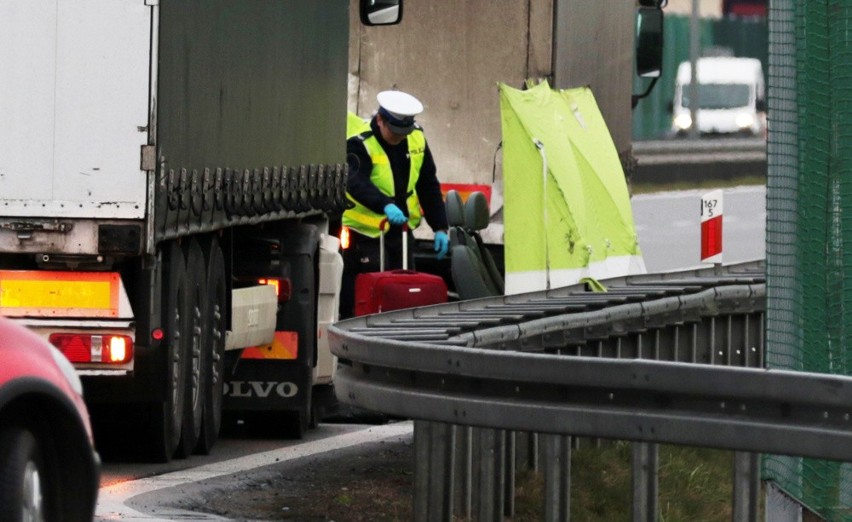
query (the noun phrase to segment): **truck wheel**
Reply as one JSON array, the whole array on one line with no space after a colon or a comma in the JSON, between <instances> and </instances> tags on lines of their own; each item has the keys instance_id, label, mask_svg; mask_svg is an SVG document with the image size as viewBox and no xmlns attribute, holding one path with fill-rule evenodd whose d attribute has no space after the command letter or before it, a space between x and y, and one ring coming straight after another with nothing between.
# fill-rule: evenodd
<instances>
[{"instance_id":1,"label":"truck wheel","mask_svg":"<svg viewBox=\"0 0 852 522\"><path fill-rule=\"evenodd\" d=\"M307 410L300 410L287 412L285 418L289 419L287 423L289 427L288 434L290 438L300 440L304 437L310 427L311 406L309 405Z\"/></svg>"},{"instance_id":2,"label":"truck wheel","mask_svg":"<svg viewBox=\"0 0 852 522\"><path fill-rule=\"evenodd\" d=\"M46 505L50 498L45 487L49 479L36 439L31 432L23 428L13 426L0 431L0 466L3 470L0 480L0 520L14 522L26 520L46 520L51 518Z\"/></svg>"},{"instance_id":3,"label":"truck wheel","mask_svg":"<svg viewBox=\"0 0 852 522\"><path fill-rule=\"evenodd\" d=\"M188 457L195 449L199 439L202 427L202 416L209 365L211 361L207 338L208 326L206 322L208 316L204 311L208 303L206 271L203 252L197 240L193 237L185 246L188 296L183 314L186 320L185 336L188 356L185 366L185 400L180 442L177 449L177 456L181 458Z\"/></svg>"},{"instance_id":4,"label":"truck wheel","mask_svg":"<svg viewBox=\"0 0 852 522\"><path fill-rule=\"evenodd\" d=\"M312 392L312 402L311 407L312 411L309 428L313 429L317 427L331 411L332 412L337 403L334 389L332 384L322 384L318 385L314 385Z\"/></svg>"},{"instance_id":5,"label":"truck wheel","mask_svg":"<svg viewBox=\"0 0 852 522\"><path fill-rule=\"evenodd\" d=\"M203 402L202 427L196 452L205 455L209 454L218 438L222 423L222 415L224 372L227 291L224 258L216 238L212 238L206 246L207 274L206 282L207 292L207 304L204 308L204 312L207 316L207 351L210 363L205 365L207 386L203 390Z\"/></svg>"},{"instance_id":6,"label":"truck wheel","mask_svg":"<svg viewBox=\"0 0 852 522\"><path fill-rule=\"evenodd\" d=\"M309 419L310 415L307 410L300 409L282 412L274 416L277 423L276 436L287 439L299 440L303 439L309 428Z\"/></svg>"},{"instance_id":7,"label":"truck wheel","mask_svg":"<svg viewBox=\"0 0 852 522\"><path fill-rule=\"evenodd\" d=\"M170 462L180 441L181 429L184 409L187 349L186 322L184 314L187 309L188 290L184 257L180 247L172 241L166 248L164 255L165 275L165 303L162 322L166 334L165 347L167 354L164 366L167 389L165 401L151 405L151 420L150 455L153 460L160 462Z\"/></svg>"},{"instance_id":8,"label":"truck wheel","mask_svg":"<svg viewBox=\"0 0 852 522\"><path fill-rule=\"evenodd\" d=\"M311 405L311 409L307 427L312 430L318 428L321 417L321 407L314 401Z\"/></svg>"}]
</instances>

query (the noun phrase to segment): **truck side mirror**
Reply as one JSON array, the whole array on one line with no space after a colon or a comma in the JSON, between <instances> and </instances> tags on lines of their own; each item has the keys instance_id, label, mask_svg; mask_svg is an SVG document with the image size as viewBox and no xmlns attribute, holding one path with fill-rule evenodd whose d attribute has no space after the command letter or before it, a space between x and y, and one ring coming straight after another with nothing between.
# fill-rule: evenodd
<instances>
[{"instance_id":1,"label":"truck side mirror","mask_svg":"<svg viewBox=\"0 0 852 522\"><path fill-rule=\"evenodd\" d=\"M656 7L639 7L637 14L636 39L635 44L636 70L638 76L649 78L661 77L663 60L663 13L661 9Z\"/></svg>"},{"instance_id":2,"label":"truck side mirror","mask_svg":"<svg viewBox=\"0 0 852 522\"><path fill-rule=\"evenodd\" d=\"M765 99L758 99L756 102L756 111L759 112L765 112L767 108L767 105Z\"/></svg>"},{"instance_id":3,"label":"truck side mirror","mask_svg":"<svg viewBox=\"0 0 852 522\"><path fill-rule=\"evenodd\" d=\"M360 0L360 18L362 23L369 26L382 25L392 25L397 24L402 20L403 8L403 0Z\"/></svg>"},{"instance_id":4,"label":"truck side mirror","mask_svg":"<svg viewBox=\"0 0 852 522\"><path fill-rule=\"evenodd\" d=\"M663 13L660 7L642 6L638 7L636 22L635 52L636 62L636 74L641 78L651 78L642 94L631 94L632 108L635 108L639 100L648 96L662 75L663 53Z\"/></svg>"}]
</instances>

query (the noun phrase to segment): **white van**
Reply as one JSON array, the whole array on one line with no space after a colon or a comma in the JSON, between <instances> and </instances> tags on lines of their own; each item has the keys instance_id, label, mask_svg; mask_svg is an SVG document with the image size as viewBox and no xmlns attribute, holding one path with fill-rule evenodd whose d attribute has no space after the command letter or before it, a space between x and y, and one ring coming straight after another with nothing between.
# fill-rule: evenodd
<instances>
[{"instance_id":1,"label":"white van","mask_svg":"<svg viewBox=\"0 0 852 522\"><path fill-rule=\"evenodd\" d=\"M697 128L701 135L742 135L760 137L765 135L766 125L764 77L761 62L753 58L715 57L697 59L698 103L696 110ZM683 62L678 66L674 98L672 106L673 121L672 130L676 135L685 135L689 133L692 123L690 102L691 62Z\"/></svg>"}]
</instances>

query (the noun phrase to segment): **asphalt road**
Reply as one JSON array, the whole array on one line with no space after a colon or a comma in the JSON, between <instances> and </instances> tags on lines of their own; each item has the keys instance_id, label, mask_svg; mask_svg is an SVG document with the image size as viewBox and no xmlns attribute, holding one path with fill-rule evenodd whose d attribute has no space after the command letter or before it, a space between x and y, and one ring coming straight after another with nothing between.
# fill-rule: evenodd
<instances>
[{"instance_id":1,"label":"asphalt road","mask_svg":"<svg viewBox=\"0 0 852 522\"><path fill-rule=\"evenodd\" d=\"M649 273L668 271L701 266L700 251L700 205L701 197L708 191L691 190L638 195L632 198L634 219L645 264ZM743 186L723 190L724 209L723 214L723 250L722 263L727 264L765 258L765 235L766 219L764 186Z\"/></svg>"},{"instance_id":2,"label":"asphalt road","mask_svg":"<svg viewBox=\"0 0 852 522\"><path fill-rule=\"evenodd\" d=\"M367 447L386 441L410 441L413 433L412 422L398 422L379 426L352 424L321 424L301 441L269 439L227 438L220 440L210 456L196 456L166 464L138 464L104 463L95 521L99 522L116 521L164 522L179 520L217 521L226 520L252 520L251 515L226 518L202 513L193 507L225 491L243 490L251 494L251 485L286 467L318 456L333 457L336 453L348 448Z\"/></svg>"}]
</instances>

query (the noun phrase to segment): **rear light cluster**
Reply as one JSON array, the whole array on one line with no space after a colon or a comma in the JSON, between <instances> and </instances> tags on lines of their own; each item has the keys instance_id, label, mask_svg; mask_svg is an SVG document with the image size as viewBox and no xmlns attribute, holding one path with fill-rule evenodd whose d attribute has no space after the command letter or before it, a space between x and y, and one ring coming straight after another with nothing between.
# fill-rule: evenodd
<instances>
[{"instance_id":1,"label":"rear light cluster","mask_svg":"<svg viewBox=\"0 0 852 522\"><path fill-rule=\"evenodd\" d=\"M133 356L133 341L129 336L76 333L54 333L49 336L49 342L56 347L73 363L99 363L120 364L129 362Z\"/></svg>"},{"instance_id":2,"label":"rear light cluster","mask_svg":"<svg viewBox=\"0 0 852 522\"><path fill-rule=\"evenodd\" d=\"M275 290L278 302L281 303L287 302L290 298L292 294L292 286L289 278L275 279L259 279L257 284L272 286Z\"/></svg>"}]
</instances>

